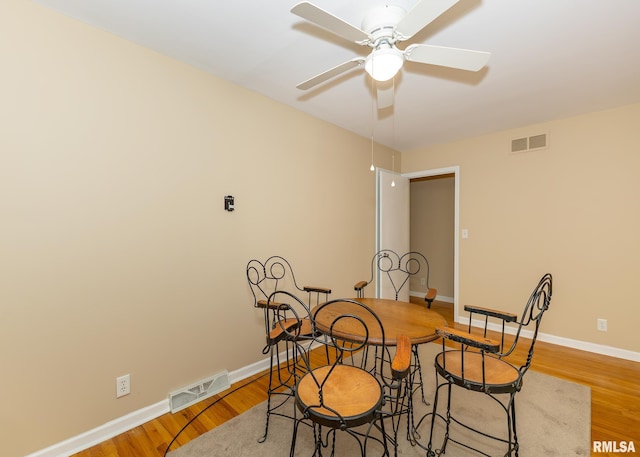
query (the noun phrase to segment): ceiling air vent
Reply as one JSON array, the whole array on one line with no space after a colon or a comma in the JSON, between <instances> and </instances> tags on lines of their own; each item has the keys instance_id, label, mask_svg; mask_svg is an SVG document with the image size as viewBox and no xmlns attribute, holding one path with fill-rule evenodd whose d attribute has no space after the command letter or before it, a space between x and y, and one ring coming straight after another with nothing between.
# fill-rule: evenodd
<instances>
[{"instance_id":1,"label":"ceiling air vent","mask_svg":"<svg viewBox=\"0 0 640 457\"><path fill-rule=\"evenodd\" d=\"M511 140L510 153L517 153L547 148L548 146L548 135L545 133L528 137L520 138Z\"/></svg>"}]
</instances>

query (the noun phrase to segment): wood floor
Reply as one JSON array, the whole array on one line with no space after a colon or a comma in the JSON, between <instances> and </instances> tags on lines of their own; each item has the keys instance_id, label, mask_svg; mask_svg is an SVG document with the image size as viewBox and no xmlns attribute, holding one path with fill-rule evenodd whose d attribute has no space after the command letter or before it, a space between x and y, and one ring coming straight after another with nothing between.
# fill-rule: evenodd
<instances>
[{"instance_id":1,"label":"wood floor","mask_svg":"<svg viewBox=\"0 0 640 457\"><path fill-rule=\"evenodd\" d=\"M636 452L640 455L640 363L600 355L545 343L538 341L531 369L553 376L589 386L592 394L591 427L591 440L606 441L634 441ZM257 375L235 384L227 391L175 414L169 413L77 454L76 457L162 457L174 436L196 415L201 415L185 429L171 446L172 450L251 408L266 399L266 386L268 379L265 375ZM439 312L451 323L453 318L452 304L433 302L433 308ZM526 356L522 352L513 357L522 359ZM615 455L597 452L596 456ZM215 405L207 409L208 404L218 401ZM235 392L228 393L245 385Z\"/></svg>"}]
</instances>

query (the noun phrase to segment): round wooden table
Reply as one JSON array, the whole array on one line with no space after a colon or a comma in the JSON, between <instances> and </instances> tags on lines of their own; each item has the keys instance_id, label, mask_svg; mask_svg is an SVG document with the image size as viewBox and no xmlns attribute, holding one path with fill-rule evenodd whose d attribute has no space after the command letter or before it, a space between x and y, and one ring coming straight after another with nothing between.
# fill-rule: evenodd
<instances>
[{"instance_id":1,"label":"round wooden table","mask_svg":"<svg viewBox=\"0 0 640 457\"><path fill-rule=\"evenodd\" d=\"M397 335L402 334L407 335L410 339L412 344L416 345L433 341L439 338L436 332L436 328L446 326L446 321L438 312L428 309L425 305L388 299L370 298L355 298L350 300L358 301L373 310L380 320L383 326L386 340L384 344L395 347ZM379 345L383 342L376 322L366 322L368 315L361 315L362 308L347 301L336 303L318 312L320 305L311 310L315 320L316 328L323 333L329 333L329 327L338 316L346 314L352 314L364 318L370 332L368 344ZM343 326L339 324L333 330L334 336L356 342L361 342L364 338L361 325L352 325L346 320Z\"/></svg>"}]
</instances>

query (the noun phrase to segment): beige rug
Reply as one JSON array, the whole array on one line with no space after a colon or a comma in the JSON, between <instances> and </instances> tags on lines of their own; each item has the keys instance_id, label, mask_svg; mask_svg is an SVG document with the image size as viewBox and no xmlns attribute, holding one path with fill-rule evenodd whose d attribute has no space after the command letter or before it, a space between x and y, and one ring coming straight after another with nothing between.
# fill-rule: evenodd
<instances>
[{"instance_id":1,"label":"beige rug","mask_svg":"<svg viewBox=\"0 0 640 457\"><path fill-rule=\"evenodd\" d=\"M525 377L523 390L516 396L517 423L521 457L566 456L590 456L590 391L588 387L549 376L530 370ZM243 414L210 431L181 447L169 453L170 457L223 457L289 456L293 423L288 419L272 416L268 439L260 445L256 440L263 435L266 403L262 403ZM466 391L462 389L455 389L453 413L482 425L483 429L499 433L506 428L505 415L497 404L486 396ZM440 344L428 344L420 347L427 400L431 402L435 386L432 358L441 348ZM452 429L451 436L456 436L493 456L502 456L505 451L504 445L500 445L477 435L470 435L459 427ZM295 456L311 456L313 452L313 438L309 428L300 426ZM405 439L406 427L400 433L398 455L404 457L425 457L426 452L418 446L413 446ZM360 454L354 442L338 433L339 437L335 456L351 457ZM479 455L450 442L446 450L446 456L457 457ZM422 445L428 441L430 421L426 421L420 429ZM430 409L418 401L415 407L417 419ZM381 455L381 448L373 446L368 450L367 455ZM442 439L443 427L436 427L434 442ZM293 408L293 402L285 407ZM233 395L242 395L241 391Z\"/></svg>"}]
</instances>

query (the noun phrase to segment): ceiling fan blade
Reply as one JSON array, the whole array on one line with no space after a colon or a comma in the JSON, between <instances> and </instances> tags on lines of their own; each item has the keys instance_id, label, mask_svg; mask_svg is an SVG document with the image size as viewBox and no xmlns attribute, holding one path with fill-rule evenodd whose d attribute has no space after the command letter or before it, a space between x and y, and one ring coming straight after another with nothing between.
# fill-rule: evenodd
<instances>
[{"instance_id":1,"label":"ceiling fan blade","mask_svg":"<svg viewBox=\"0 0 640 457\"><path fill-rule=\"evenodd\" d=\"M460 0L421 0L415 5L397 25L396 31L400 38L400 42L410 38L429 24L458 2Z\"/></svg>"},{"instance_id":2,"label":"ceiling fan blade","mask_svg":"<svg viewBox=\"0 0 640 457\"><path fill-rule=\"evenodd\" d=\"M379 110L393 106L394 102L394 84L392 79L391 81L381 82L377 82L377 107Z\"/></svg>"},{"instance_id":3,"label":"ceiling fan blade","mask_svg":"<svg viewBox=\"0 0 640 457\"><path fill-rule=\"evenodd\" d=\"M295 5L290 11L300 17L318 25L342 37L354 42L359 43L368 41L369 37L367 33L330 13L308 2L302 2Z\"/></svg>"},{"instance_id":4,"label":"ceiling fan blade","mask_svg":"<svg viewBox=\"0 0 640 457\"><path fill-rule=\"evenodd\" d=\"M298 89L305 90L309 89L338 75L343 73L362 64L366 59L359 57L350 60L322 73L315 76L301 83L296 86Z\"/></svg>"},{"instance_id":5,"label":"ceiling fan blade","mask_svg":"<svg viewBox=\"0 0 640 457\"><path fill-rule=\"evenodd\" d=\"M477 71L484 67L492 54L488 52L438 46L413 44L407 47L405 51L405 58L409 61L459 69L470 71Z\"/></svg>"}]
</instances>

